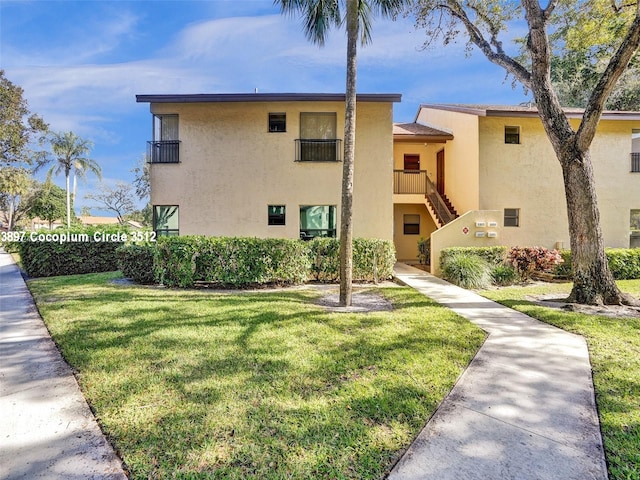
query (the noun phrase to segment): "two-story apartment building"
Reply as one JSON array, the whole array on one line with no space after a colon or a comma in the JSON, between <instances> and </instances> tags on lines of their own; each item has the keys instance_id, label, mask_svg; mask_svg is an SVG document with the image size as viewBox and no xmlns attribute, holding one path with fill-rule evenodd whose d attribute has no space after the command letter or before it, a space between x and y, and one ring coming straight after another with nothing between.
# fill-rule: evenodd
<instances>
[{"instance_id":1,"label":"two-story apartment building","mask_svg":"<svg viewBox=\"0 0 640 480\"><path fill-rule=\"evenodd\" d=\"M549 248L570 247L561 169L534 107L522 106L421 105L413 123L393 124L393 103L400 101L400 94L358 94L354 194L354 236L394 240L399 261L417 262L417 240L431 237L431 257L436 260L445 246L497 245L541 245ZM315 236L337 236L339 229L344 119L344 94L212 94L208 95L138 95L136 101L150 103L153 122L153 138L149 143L148 160L151 164L151 200L154 216L154 229L161 234L311 238ZM605 245L612 247L640 247L640 112L604 112L591 149ZM577 127L581 111L566 110ZM439 273L439 262L432 262L432 273Z\"/></svg>"},{"instance_id":2,"label":"two-story apartment building","mask_svg":"<svg viewBox=\"0 0 640 480\"><path fill-rule=\"evenodd\" d=\"M547 138L535 107L521 106L420 105L414 124L404 125L405 129L419 132L420 127L427 129L411 140L409 135L402 141L395 134L394 159L395 175L406 177L412 174L407 168L415 168L426 181L421 186L422 197L397 187L394 195L395 211L406 218L409 211L416 214L413 238L432 237L432 258L437 258L441 247L452 245L539 245L551 248L569 248L569 237L562 171L551 145ZM640 112L607 111L603 114L591 151L605 245L611 247L640 247ZM398 215L396 215L395 241L400 259L416 258L417 249L398 228ZM577 129L582 113L579 109L567 109L566 112ZM432 141L423 134L431 132ZM432 270L438 272L437 264Z\"/></svg>"},{"instance_id":3,"label":"two-story apartment building","mask_svg":"<svg viewBox=\"0 0 640 480\"><path fill-rule=\"evenodd\" d=\"M257 94L139 95L137 102L149 102L153 119L153 139L149 142L148 160L151 164L151 203L153 207L154 229L160 234L307 238L338 235L341 200L345 94ZM354 236L392 239L393 221L392 175L393 143L392 120L393 103L401 100L400 94L362 94L357 96L357 113L354 195Z\"/></svg>"}]
</instances>

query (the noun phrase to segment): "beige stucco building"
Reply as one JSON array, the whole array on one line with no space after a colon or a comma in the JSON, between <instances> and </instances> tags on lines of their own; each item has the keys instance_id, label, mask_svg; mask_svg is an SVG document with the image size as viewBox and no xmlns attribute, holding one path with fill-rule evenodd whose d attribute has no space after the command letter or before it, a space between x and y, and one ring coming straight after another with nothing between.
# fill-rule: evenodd
<instances>
[{"instance_id":1,"label":"beige stucco building","mask_svg":"<svg viewBox=\"0 0 640 480\"><path fill-rule=\"evenodd\" d=\"M419 157L420 172L427 180L422 197L407 193L394 193L395 212L405 218L412 214L419 215L419 234L404 235L396 228L395 238L399 259L411 260L417 256L417 246L407 238L431 237L433 258L439 258L440 249L450 245L468 246L472 245L543 246L548 248L569 247L569 238L562 172L535 108L527 107L436 105L421 105L414 123L404 127L418 131L422 127L426 128L413 140L396 141L394 148L394 168L406 171L408 154L410 166ZM640 112L604 112L591 150L605 246L626 248L640 246L640 240L633 231L640 231ZM455 211L443 221L439 221L438 208L445 209L438 197L444 197ZM566 110L576 129L581 117L580 110ZM429 184L439 195L429 195ZM431 271L438 273L437 261ZM429 128L434 139L428 139ZM401 221L396 216L396 227Z\"/></svg>"},{"instance_id":2,"label":"beige stucco building","mask_svg":"<svg viewBox=\"0 0 640 480\"><path fill-rule=\"evenodd\" d=\"M154 211L154 228L161 234L303 238L338 235L341 201L342 167L345 95L336 94L257 94L173 95L138 95L137 102L149 102L154 123L153 141L149 142L148 159L151 163L151 201ZM392 126L393 103L401 100L398 94L358 94L354 187L354 236L392 240L393 222L392 176L393 142Z\"/></svg>"},{"instance_id":3,"label":"beige stucco building","mask_svg":"<svg viewBox=\"0 0 640 480\"><path fill-rule=\"evenodd\" d=\"M534 107L421 105L413 123L393 124L393 103L401 101L399 94L366 94L358 96L354 196L354 236L394 240L398 260L416 263L420 238L431 239L431 258L437 259L441 249L450 246L521 245L568 249L569 241L562 172ZM310 238L316 236L337 236L339 230L344 122L344 94L213 94L209 95L138 95L138 102L149 102L153 119L153 140L149 142L148 158L151 164L151 201L154 211L154 229L160 234ZM640 247L640 112L604 112L591 151L606 247ZM576 128L582 113L577 110L566 110ZM432 273L439 273L439 262L433 262Z\"/></svg>"}]
</instances>

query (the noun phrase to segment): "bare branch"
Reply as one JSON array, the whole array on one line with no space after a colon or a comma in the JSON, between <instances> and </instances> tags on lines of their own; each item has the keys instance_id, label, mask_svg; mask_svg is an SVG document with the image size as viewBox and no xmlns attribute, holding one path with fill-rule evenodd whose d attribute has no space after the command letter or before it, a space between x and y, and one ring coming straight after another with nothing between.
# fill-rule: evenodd
<instances>
[{"instance_id":1,"label":"bare branch","mask_svg":"<svg viewBox=\"0 0 640 480\"><path fill-rule=\"evenodd\" d=\"M469 35L471 42L479 48L491 62L496 64L504 68L513 75L527 88L531 88L531 76L529 71L513 58L508 55L503 51L501 42L497 41L497 31L492 34L492 41L487 41L482 32L471 20L458 1L449 0L445 3L439 4L438 7L446 10L463 24ZM496 48L496 52L492 47L492 44Z\"/></svg>"}]
</instances>

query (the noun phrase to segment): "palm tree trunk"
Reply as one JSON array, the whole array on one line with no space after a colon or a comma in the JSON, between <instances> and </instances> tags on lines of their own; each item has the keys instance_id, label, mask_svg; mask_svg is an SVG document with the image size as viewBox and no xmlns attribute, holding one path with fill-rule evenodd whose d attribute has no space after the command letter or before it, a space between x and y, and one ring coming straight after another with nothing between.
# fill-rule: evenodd
<instances>
[{"instance_id":1,"label":"palm tree trunk","mask_svg":"<svg viewBox=\"0 0 640 480\"><path fill-rule=\"evenodd\" d=\"M70 226L70 220L71 216L70 214L71 210L70 205L70 173L68 170L66 173L66 196L67 218L67 227L69 230Z\"/></svg>"},{"instance_id":2,"label":"palm tree trunk","mask_svg":"<svg viewBox=\"0 0 640 480\"><path fill-rule=\"evenodd\" d=\"M356 88L357 64L358 14L358 0L347 0L347 64L346 87L344 155L342 185L341 212L340 245L340 287L339 302L340 306L350 306L352 302L353 250L353 188L355 145L356 117Z\"/></svg>"}]
</instances>

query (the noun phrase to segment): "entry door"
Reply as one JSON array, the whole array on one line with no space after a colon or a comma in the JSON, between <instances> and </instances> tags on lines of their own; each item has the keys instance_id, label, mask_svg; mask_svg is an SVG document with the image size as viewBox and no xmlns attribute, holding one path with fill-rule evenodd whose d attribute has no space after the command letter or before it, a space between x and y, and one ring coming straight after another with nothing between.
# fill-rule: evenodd
<instances>
[{"instance_id":1,"label":"entry door","mask_svg":"<svg viewBox=\"0 0 640 480\"><path fill-rule=\"evenodd\" d=\"M445 191L445 155L444 148L437 153L437 158L436 187L439 194L444 195Z\"/></svg>"}]
</instances>

